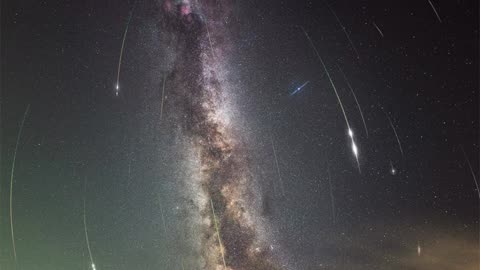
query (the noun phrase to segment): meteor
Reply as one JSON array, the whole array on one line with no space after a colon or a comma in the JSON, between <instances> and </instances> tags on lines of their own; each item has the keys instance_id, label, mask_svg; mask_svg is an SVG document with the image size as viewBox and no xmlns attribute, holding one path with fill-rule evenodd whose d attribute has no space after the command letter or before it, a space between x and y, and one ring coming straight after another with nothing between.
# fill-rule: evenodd
<instances>
[{"instance_id":1,"label":"meteor","mask_svg":"<svg viewBox=\"0 0 480 270\"><path fill-rule=\"evenodd\" d=\"M479 218L480 216L480 191L479 187L478 182L473 169L465 151L464 152L463 146L461 146L461 150L462 150L464 156L469 168L472 175L473 181L474 179L475 186L477 190L477 194L479 199ZM480 228L479 230L479 235L478 242L480 246Z\"/></svg>"},{"instance_id":2,"label":"meteor","mask_svg":"<svg viewBox=\"0 0 480 270\"><path fill-rule=\"evenodd\" d=\"M214 208L213 201L214 200L210 199L212 211L214 222L215 230L216 230L221 253L224 267L224 269L227 269L226 264L224 252L224 248L222 242L220 234Z\"/></svg>"},{"instance_id":3,"label":"meteor","mask_svg":"<svg viewBox=\"0 0 480 270\"><path fill-rule=\"evenodd\" d=\"M302 30L309 41L309 42L321 63L323 67L331 85L335 93L338 102L342 112L347 126L348 134L351 140L351 148L356 160L359 172L361 172L360 168L359 159L359 152L354 139L354 134L350 126L345 110L338 93L333 81L327 68L322 58L319 53L310 37L306 31L302 26L301 28Z\"/></svg>"},{"instance_id":4,"label":"meteor","mask_svg":"<svg viewBox=\"0 0 480 270\"><path fill-rule=\"evenodd\" d=\"M374 21L373 23L372 21L373 26L374 26L381 36L383 39L384 35L383 32L381 30Z\"/></svg>"},{"instance_id":5,"label":"meteor","mask_svg":"<svg viewBox=\"0 0 480 270\"><path fill-rule=\"evenodd\" d=\"M17 262L17 256L16 251L15 240L13 222L13 184L15 165L16 158L19 144L25 121L28 115L30 107L30 103L26 109L20 126L15 147L10 177L10 197L9 201L10 219L11 237L12 243L12 247L14 258L15 266Z\"/></svg>"},{"instance_id":6,"label":"meteor","mask_svg":"<svg viewBox=\"0 0 480 270\"><path fill-rule=\"evenodd\" d=\"M305 83L295 89L290 95L291 96L295 95L296 94L302 90L305 86L309 84L310 81L306 81Z\"/></svg>"},{"instance_id":7,"label":"meteor","mask_svg":"<svg viewBox=\"0 0 480 270\"><path fill-rule=\"evenodd\" d=\"M83 207L83 216L84 230L86 242L90 260L92 270L96 270L96 267L93 258L91 250L90 245L88 234L87 226L86 211L86 195L87 189L86 182L87 180L85 176L84 186L84 190Z\"/></svg>"},{"instance_id":8,"label":"meteor","mask_svg":"<svg viewBox=\"0 0 480 270\"><path fill-rule=\"evenodd\" d=\"M335 203L335 199L334 197L332 185L331 181L331 177L328 163L327 166L327 172L329 185L330 191L331 207L332 215L333 225L337 224L336 223Z\"/></svg>"},{"instance_id":9,"label":"meteor","mask_svg":"<svg viewBox=\"0 0 480 270\"><path fill-rule=\"evenodd\" d=\"M135 2L130 14L123 36L122 42L119 59L118 63L117 74L117 78L115 88L115 95L118 96L119 94L120 87L119 84L121 67L123 55L124 48L127 34L130 22L133 15L133 12L135 8L136 2Z\"/></svg>"},{"instance_id":10,"label":"meteor","mask_svg":"<svg viewBox=\"0 0 480 270\"><path fill-rule=\"evenodd\" d=\"M393 165L392 161L390 161L390 171L391 175L396 175L397 171Z\"/></svg>"},{"instance_id":11,"label":"meteor","mask_svg":"<svg viewBox=\"0 0 480 270\"><path fill-rule=\"evenodd\" d=\"M206 22L205 26L206 24L207 35L209 43L210 49L212 54L212 58L213 56L215 59L215 55L212 43L209 29L208 25L208 21L206 21Z\"/></svg>"},{"instance_id":12,"label":"meteor","mask_svg":"<svg viewBox=\"0 0 480 270\"><path fill-rule=\"evenodd\" d=\"M167 231L165 218L163 209L161 205L160 206L161 216L164 230L165 236L167 235Z\"/></svg>"},{"instance_id":13,"label":"meteor","mask_svg":"<svg viewBox=\"0 0 480 270\"><path fill-rule=\"evenodd\" d=\"M161 106L160 109L160 120L162 120L163 112L165 92L165 88L166 76L164 76L162 90Z\"/></svg>"},{"instance_id":14,"label":"meteor","mask_svg":"<svg viewBox=\"0 0 480 270\"><path fill-rule=\"evenodd\" d=\"M340 67L338 64L337 66L344 78L346 83L350 90L354 98L358 109L364 126L367 138L368 138L368 131L366 123L362 110L355 93L346 75Z\"/></svg>"},{"instance_id":15,"label":"meteor","mask_svg":"<svg viewBox=\"0 0 480 270\"><path fill-rule=\"evenodd\" d=\"M479 185L477 180L473 169L471 165L470 161L467 156L465 151L464 150L462 145L461 149L467 163L469 167L475 185L477 190L477 194L480 200L480 192Z\"/></svg>"},{"instance_id":16,"label":"meteor","mask_svg":"<svg viewBox=\"0 0 480 270\"><path fill-rule=\"evenodd\" d=\"M357 59L360 59L360 57L357 50L352 41L347 31L346 32L346 27L344 26L340 20L337 15L328 3L327 1L324 1L331 13L333 14L345 35L354 51L357 57Z\"/></svg>"},{"instance_id":17,"label":"meteor","mask_svg":"<svg viewBox=\"0 0 480 270\"><path fill-rule=\"evenodd\" d=\"M428 1L434 12L436 16L440 23L442 23L442 21L440 17L438 12L437 11L435 7L431 1L432 0L428 0Z\"/></svg>"},{"instance_id":18,"label":"meteor","mask_svg":"<svg viewBox=\"0 0 480 270\"><path fill-rule=\"evenodd\" d=\"M283 184L279 167L278 160L276 153L276 150L274 145L273 136L270 134L271 143L274 156L275 163L277 171L280 187L282 191L282 195L285 196L285 190Z\"/></svg>"},{"instance_id":19,"label":"meteor","mask_svg":"<svg viewBox=\"0 0 480 270\"><path fill-rule=\"evenodd\" d=\"M356 159L357 164L359 172L361 173L361 170L359 162L359 153L358 148L354 140L354 136L353 131L349 128L348 130L348 134L351 139L351 145L352 151Z\"/></svg>"},{"instance_id":20,"label":"meteor","mask_svg":"<svg viewBox=\"0 0 480 270\"><path fill-rule=\"evenodd\" d=\"M205 20L205 26L210 49L211 51L212 57L215 58L215 53L213 48L213 44L211 38L208 21L208 18L206 18L206 15L201 17ZM199 11L199 13L203 14L202 7L198 1L199 0L197 0L195 1L198 7Z\"/></svg>"},{"instance_id":21,"label":"meteor","mask_svg":"<svg viewBox=\"0 0 480 270\"><path fill-rule=\"evenodd\" d=\"M384 111L382 107L381 108L382 110L386 116L393 131L397 141L397 143L399 147L400 153L401 151L402 156L404 156L404 154L402 146L396 130L388 114Z\"/></svg>"}]
</instances>

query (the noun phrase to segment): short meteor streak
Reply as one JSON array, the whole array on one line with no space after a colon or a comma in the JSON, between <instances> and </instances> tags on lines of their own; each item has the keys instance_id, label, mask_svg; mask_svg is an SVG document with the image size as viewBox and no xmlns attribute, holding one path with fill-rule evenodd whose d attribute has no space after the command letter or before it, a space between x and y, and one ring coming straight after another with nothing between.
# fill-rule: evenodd
<instances>
[{"instance_id":1,"label":"short meteor streak","mask_svg":"<svg viewBox=\"0 0 480 270\"><path fill-rule=\"evenodd\" d=\"M115 88L115 95L118 96L119 94L120 87L119 84L121 67L122 61L126 38L130 22L132 18L135 7L136 1L130 13L130 14L124 33L122 41L122 44L120 52L119 61L118 60L117 78Z\"/></svg>"},{"instance_id":2,"label":"short meteor streak","mask_svg":"<svg viewBox=\"0 0 480 270\"><path fill-rule=\"evenodd\" d=\"M341 27L345 35L354 51L357 57L357 59L361 59L360 58L359 54L350 37L347 31L346 32L346 27L344 26L340 20L337 15L328 3L327 1L324 1L330 11L334 16L336 19L338 23Z\"/></svg>"},{"instance_id":3,"label":"short meteor streak","mask_svg":"<svg viewBox=\"0 0 480 270\"><path fill-rule=\"evenodd\" d=\"M205 17L205 26L207 34L208 42L209 40L209 45L211 52L213 58L215 58L215 53L213 48L213 44L211 38L210 32L209 29L208 18ZM202 11L202 7L199 3L198 0L195 1L198 6L200 13L204 13Z\"/></svg>"},{"instance_id":4,"label":"short meteor streak","mask_svg":"<svg viewBox=\"0 0 480 270\"><path fill-rule=\"evenodd\" d=\"M30 107L30 103L26 109L20 126L13 157L11 172L10 177L10 196L9 203L10 217L11 239L12 243L12 247L14 258L15 266L17 262L17 258L15 240L13 222L13 184L15 165L18 148L25 121L28 115Z\"/></svg>"},{"instance_id":5,"label":"short meteor streak","mask_svg":"<svg viewBox=\"0 0 480 270\"><path fill-rule=\"evenodd\" d=\"M470 161L467 156L465 151L464 150L462 145L461 149L470 171L472 176L477 190L477 194L480 201L480 191L478 182L474 171L471 165Z\"/></svg>"},{"instance_id":6,"label":"short meteor streak","mask_svg":"<svg viewBox=\"0 0 480 270\"><path fill-rule=\"evenodd\" d=\"M292 96L300 92L305 86L309 84L310 81L306 81L305 83L295 89L290 95L291 96Z\"/></svg>"},{"instance_id":7,"label":"short meteor streak","mask_svg":"<svg viewBox=\"0 0 480 270\"><path fill-rule=\"evenodd\" d=\"M285 191L282 178L281 175L279 166L278 161L278 160L274 143L272 134L270 137L271 141L272 148L274 156L275 163L278 176L280 187L282 191L282 195L285 196Z\"/></svg>"},{"instance_id":8,"label":"short meteor streak","mask_svg":"<svg viewBox=\"0 0 480 270\"><path fill-rule=\"evenodd\" d=\"M466 153L462 146L461 145L461 149L463 153L465 159L468 165L474 181L476 189L477 189L477 193L479 200L479 219L480 217L480 191L477 179L475 175L475 173L473 169ZM479 235L478 242L480 246L480 228L479 230Z\"/></svg>"},{"instance_id":9,"label":"short meteor streak","mask_svg":"<svg viewBox=\"0 0 480 270\"><path fill-rule=\"evenodd\" d=\"M163 112L164 103L165 91L166 76L164 76L162 90L161 104L160 111L160 120L162 120Z\"/></svg>"},{"instance_id":10,"label":"short meteor streak","mask_svg":"<svg viewBox=\"0 0 480 270\"><path fill-rule=\"evenodd\" d=\"M215 59L215 54L212 43L209 29L208 25L208 21L207 20L206 25L207 35L209 43L210 49L212 54L212 58L213 56Z\"/></svg>"},{"instance_id":11,"label":"short meteor streak","mask_svg":"<svg viewBox=\"0 0 480 270\"><path fill-rule=\"evenodd\" d=\"M96 267L93 258L91 250L90 245L88 234L87 226L86 211L86 196L87 188L86 183L86 179L85 177L84 188L83 209L83 216L84 230L86 242L90 260L92 270L96 270Z\"/></svg>"},{"instance_id":12,"label":"short meteor streak","mask_svg":"<svg viewBox=\"0 0 480 270\"><path fill-rule=\"evenodd\" d=\"M327 172L329 185L330 193L331 205L332 215L333 225L337 224L336 223L335 203L335 197L334 199L333 189L331 181L331 177L329 167L327 164Z\"/></svg>"},{"instance_id":13,"label":"short meteor streak","mask_svg":"<svg viewBox=\"0 0 480 270\"><path fill-rule=\"evenodd\" d=\"M395 128L389 116L383 109L382 107L382 110L386 116L393 131L397 141L399 147L400 153L401 151L402 156L404 156L403 148L402 147L399 137Z\"/></svg>"},{"instance_id":14,"label":"short meteor streak","mask_svg":"<svg viewBox=\"0 0 480 270\"><path fill-rule=\"evenodd\" d=\"M337 65L338 68L342 74L344 78L346 83L350 90L354 98L358 109L364 126L367 138L368 138L368 131L366 123L362 110L355 93L346 75L340 67L340 66Z\"/></svg>"},{"instance_id":15,"label":"short meteor streak","mask_svg":"<svg viewBox=\"0 0 480 270\"><path fill-rule=\"evenodd\" d=\"M435 7L431 1L432 0L428 0L428 1L434 12L436 16L440 23L442 23L442 21L440 17L438 12L437 11Z\"/></svg>"},{"instance_id":16,"label":"short meteor streak","mask_svg":"<svg viewBox=\"0 0 480 270\"><path fill-rule=\"evenodd\" d=\"M383 32L381 30L374 21L373 23L372 21L373 26L374 26L381 36L383 39L384 35Z\"/></svg>"},{"instance_id":17,"label":"short meteor streak","mask_svg":"<svg viewBox=\"0 0 480 270\"><path fill-rule=\"evenodd\" d=\"M225 269L227 269L226 264L225 258L224 249L221 238L220 232L218 226L218 225L214 208L213 201L214 200L210 199L212 211L214 222L214 224L217 235L220 248L220 250L222 257L224 268Z\"/></svg>"},{"instance_id":18,"label":"short meteor streak","mask_svg":"<svg viewBox=\"0 0 480 270\"><path fill-rule=\"evenodd\" d=\"M359 172L361 173L360 165L359 160L359 151L354 139L354 134L350 126L345 110L332 79L328 70L322 58L319 53L310 37L306 31L302 26L301 28L304 33L316 54L316 55L320 61L323 67L331 85L334 91L341 109L346 123L347 127L348 134L351 140L351 145L352 151L356 159L357 164Z\"/></svg>"},{"instance_id":19,"label":"short meteor streak","mask_svg":"<svg viewBox=\"0 0 480 270\"><path fill-rule=\"evenodd\" d=\"M167 234L166 222L165 218L163 208L160 204L160 207L161 215L164 231L166 237Z\"/></svg>"}]
</instances>

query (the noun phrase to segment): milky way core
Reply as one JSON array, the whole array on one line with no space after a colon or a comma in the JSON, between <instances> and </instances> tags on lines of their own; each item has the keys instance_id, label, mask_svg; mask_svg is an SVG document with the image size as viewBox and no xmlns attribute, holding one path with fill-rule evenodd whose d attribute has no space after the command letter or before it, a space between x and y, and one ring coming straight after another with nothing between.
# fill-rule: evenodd
<instances>
[{"instance_id":1,"label":"milky way core","mask_svg":"<svg viewBox=\"0 0 480 270\"><path fill-rule=\"evenodd\" d=\"M228 69L227 65L232 46L228 42L228 26L231 9L228 1L212 1L174 3L166 0L162 5L162 23L166 30L177 37L176 57L173 69L167 79L167 87L170 92L170 105L174 120L191 144L191 150L198 168L193 179L187 180L197 187L193 201L197 204L201 219L200 226L200 255L202 259L199 266L203 269L232 269L279 269L274 265L271 247L267 241L254 206L256 201L252 175L249 169L248 151L242 145L241 134L232 128L230 116L234 109L230 105L229 89L231 86L227 78Z\"/></svg>"}]
</instances>

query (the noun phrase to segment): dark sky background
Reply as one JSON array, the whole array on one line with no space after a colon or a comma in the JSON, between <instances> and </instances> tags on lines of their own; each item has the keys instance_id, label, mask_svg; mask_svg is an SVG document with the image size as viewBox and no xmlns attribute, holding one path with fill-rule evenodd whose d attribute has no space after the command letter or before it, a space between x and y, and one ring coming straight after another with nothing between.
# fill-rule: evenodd
<instances>
[{"instance_id":1,"label":"dark sky background","mask_svg":"<svg viewBox=\"0 0 480 270\"><path fill-rule=\"evenodd\" d=\"M442 21L438 20L428 1L330 1L329 5L336 12L358 53L358 57L325 1L286 1L239 1L232 4L233 14L229 28L233 54L230 68L239 90L235 95L244 128L240 137L245 137L257 177L263 181L261 193L271 200L268 219L276 229L276 244L282 249L288 264L284 269L479 269L479 197L473 178L478 176L479 164L478 1L432 1ZM0 204L0 269L14 269L8 210L10 173L18 130L26 107L30 106L18 149L14 181L13 202L18 269L90 269L83 228L83 200L85 179L90 242L98 269L181 269L178 259L187 248L181 232L183 224L182 199L175 179L183 178L181 163L182 155L173 144L174 125L162 125L159 120L162 75L168 68L168 49L162 43L157 4L153 0L138 1L128 32L121 73L122 92L118 98L114 93L118 58L124 29L134 1L40 1L19 0L1 2L1 175ZM338 90L360 149L361 175L349 147L344 119L334 93L319 61L299 26L305 28L325 62ZM274 197L268 187L277 174L271 151L270 133L275 143L280 170L287 192L284 198ZM345 72L362 107L369 133L367 137L354 99L336 65ZM402 156L387 117L380 107L387 113L396 129L404 151ZM307 80L304 90L293 96L288 95ZM163 229L160 207L165 211L167 234ZM335 221L332 217L332 196L335 204ZM383 31L383 38L374 26L373 21ZM391 165L398 171L391 175Z\"/></svg>"}]
</instances>

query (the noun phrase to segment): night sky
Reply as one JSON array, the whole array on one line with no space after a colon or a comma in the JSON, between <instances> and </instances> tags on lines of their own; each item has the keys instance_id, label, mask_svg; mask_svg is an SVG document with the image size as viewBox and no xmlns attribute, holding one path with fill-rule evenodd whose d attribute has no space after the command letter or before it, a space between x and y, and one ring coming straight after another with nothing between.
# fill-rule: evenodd
<instances>
[{"instance_id":1,"label":"night sky","mask_svg":"<svg viewBox=\"0 0 480 270\"><path fill-rule=\"evenodd\" d=\"M480 191L476 182L479 176L479 1L448 0L391 1L216 0L60 1L11 0L1 2L1 79L0 270L110 269L221 270L412 269L480 269Z\"/></svg>"}]
</instances>

